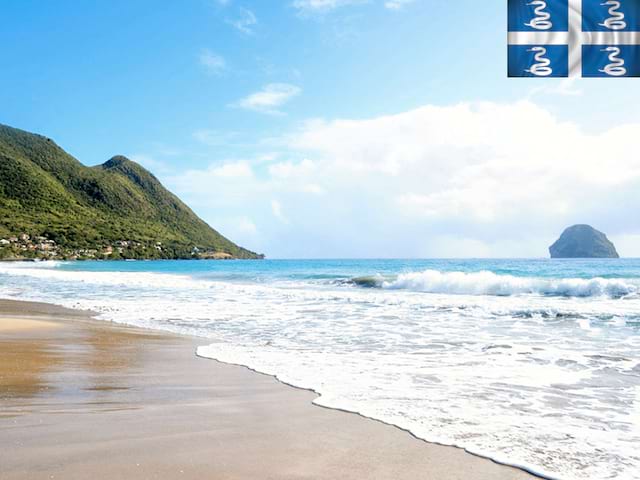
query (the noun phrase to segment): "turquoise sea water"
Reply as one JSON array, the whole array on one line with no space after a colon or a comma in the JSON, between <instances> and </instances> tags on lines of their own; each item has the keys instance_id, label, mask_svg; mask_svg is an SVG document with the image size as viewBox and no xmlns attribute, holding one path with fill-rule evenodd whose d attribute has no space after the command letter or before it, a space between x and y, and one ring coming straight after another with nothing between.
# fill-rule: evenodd
<instances>
[{"instance_id":1,"label":"turquoise sea water","mask_svg":"<svg viewBox=\"0 0 640 480\"><path fill-rule=\"evenodd\" d=\"M102 319L204 337L198 355L249 366L291 384L319 391L318 404L353 411L405 428L423 439L452 445L556 479L640 478L640 361L640 260L306 260L101 262L0 264L0 295L7 298L32 299L98 311Z\"/></svg>"},{"instance_id":2,"label":"turquoise sea water","mask_svg":"<svg viewBox=\"0 0 640 480\"><path fill-rule=\"evenodd\" d=\"M445 272L471 272L490 271L494 273L522 277L569 278L640 278L640 259L604 259L600 260L586 259L451 259L378 259L355 260L343 259L333 260L280 260L204 262L182 261L92 262L70 262L59 264L60 268L69 271L115 271L171 273L197 275L214 278L235 278L252 280L259 279L344 279L375 274L395 274L428 270L429 269Z\"/></svg>"}]
</instances>

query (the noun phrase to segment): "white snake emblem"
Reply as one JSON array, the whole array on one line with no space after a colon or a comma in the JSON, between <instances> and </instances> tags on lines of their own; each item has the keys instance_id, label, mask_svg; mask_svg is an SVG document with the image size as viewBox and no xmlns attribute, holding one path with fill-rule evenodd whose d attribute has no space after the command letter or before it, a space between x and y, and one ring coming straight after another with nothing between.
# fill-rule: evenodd
<instances>
[{"instance_id":1,"label":"white snake emblem","mask_svg":"<svg viewBox=\"0 0 640 480\"><path fill-rule=\"evenodd\" d=\"M549 59L544 57L547 51L545 47L533 47L527 50L529 52L536 52L534 58L537 63L533 64L530 69L524 70L536 76L548 76L552 74L553 70L549 65L551 63Z\"/></svg>"},{"instance_id":2,"label":"white snake emblem","mask_svg":"<svg viewBox=\"0 0 640 480\"><path fill-rule=\"evenodd\" d=\"M621 7L621 2L618 0L609 0L601 4L601 6L609 6L608 12L610 16L602 23L598 24L607 28L611 30L620 30L625 29L627 25L624 19L624 13L617 10Z\"/></svg>"},{"instance_id":3,"label":"white snake emblem","mask_svg":"<svg viewBox=\"0 0 640 480\"><path fill-rule=\"evenodd\" d=\"M549 30L553 25L550 20L551 16L549 12L543 11L547 6L547 2L544 0L534 0L526 4L529 6L535 6L534 10L535 16L529 23L525 23L525 25L538 30Z\"/></svg>"},{"instance_id":4,"label":"white snake emblem","mask_svg":"<svg viewBox=\"0 0 640 480\"><path fill-rule=\"evenodd\" d=\"M611 76L623 76L628 72L624 66L624 59L618 57L621 52L620 48L616 47L608 47L600 51L606 52L610 52L608 56L610 63L603 68L605 69L599 69L599 71Z\"/></svg>"}]
</instances>

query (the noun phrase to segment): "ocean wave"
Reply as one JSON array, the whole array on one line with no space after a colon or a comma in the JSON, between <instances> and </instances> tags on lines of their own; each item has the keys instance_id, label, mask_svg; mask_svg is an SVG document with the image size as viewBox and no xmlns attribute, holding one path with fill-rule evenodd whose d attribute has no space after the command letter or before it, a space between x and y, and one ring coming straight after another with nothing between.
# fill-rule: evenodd
<instances>
[{"instance_id":1,"label":"ocean wave","mask_svg":"<svg viewBox=\"0 0 640 480\"><path fill-rule=\"evenodd\" d=\"M398 264L393 271L368 262L338 270L332 264L327 275L316 262L288 269L276 263L274 269L238 272L232 263L138 262L132 266L114 262L61 263L59 269L43 263L0 264L0 297L49 302L99 313L99 319L205 338L199 354L278 376L283 382L320 392L316 404L359 413L406 429L419 438L461 447L501 462L526 468L545 476L573 480L600 478L636 478L640 460L634 450L640 427L634 420L640 362L640 269L591 268L586 279L573 279L576 269L533 262L521 270L475 265L476 274L460 272L466 268ZM349 281L358 272L377 272L381 274ZM607 272L620 277L603 279ZM514 271L536 271L519 276ZM400 273L409 267L414 273Z\"/></svg>"},{"instance_id":2,"label":"ocean wave","mask_svg":"<svg viewBox=\"0 0 640 480\"><path fill-rule=\"evenodd\" d=\"M399 274L396 278L377 275L352 278L351 283L361 287L395 290L409 290L428 293L449 294L506 296L528 294L534 294L547 296L584 297L606 296L614 298L619 298L636 295L640 292L640 284L637 280L625 279L607 279L598 277L589 279L573 278L555 278L519 277L508 275L500 275L489 271L471 272L444 272L435 270Z\"/></svg>"},{"instance_id":3,"label":"ocean wave","mask_svg":"<svg viewBox=\"0 0 640 480\"><path fill-rule=\"evenodd\" d=\"M52 269L61 267L63 264L68 263L63 261L57 260L41 260L38 259L30 261L17 261L4 263L2 270L19 270L23 269L25 270L37 268L38 269Z\"/></svg>"},{"instance_id":4,"label":"ocean wave","mask_svg":"<svg viewBox=\"0 0 640 480\"><path fill-rule=\"evenodd\" d=\"M469 272L428 270L384 275L380 274L328 281L328 285L353 285L364 288L388 290L399 290L449 295L499 296L534 295L554 297L605 297L617 299L640 296L640 278L564 278L522 277L485 271ZM184 274L143 271L136 272L114 271L77 271L62 269L63 262L24 262L26 263L0 265L0 275L29 277L64 282L78 282L86 284L118 286L132 288L179 288L187 290L207 290L236 281L247 280L244 276L235 275L198 277ZM255 286L264 285L306 289L310 283L316 284L317 280L283 279L274 280L253 278L249 283Z\"/></svg>"},{"instance_id":5,"label":"ocean wave","mask_svg":"<svg viewBox=\"0 0 640 480\"><path fill-rule=\"evenodd\" d=\"M86 284L108 286L120 286L132 288L198 288L202 289L210 287L213 282L198 281L187 275L147 272L101 271L79 271L63 270L59 268L62 264L61 262L29 262L19 263L0 265L0 275L7 275L11 277L29 277L42 280L53 280L61 282L72 282Z\"/></svg>"}]
</instances>

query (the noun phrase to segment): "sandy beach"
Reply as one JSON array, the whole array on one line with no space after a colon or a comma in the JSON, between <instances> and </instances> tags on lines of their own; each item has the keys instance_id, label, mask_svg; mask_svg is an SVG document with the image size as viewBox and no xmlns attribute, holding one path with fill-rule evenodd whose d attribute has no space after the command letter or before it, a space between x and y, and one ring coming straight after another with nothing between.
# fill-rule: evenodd
<instances>
[{"instance_id":1,"label":"sandy beach","mask_svg":"<svg viewBox=\"0 0 640 480\"><path fill-rule=\"evenodd\" d=\"M458 449L426 443L399 429L356 415L313 406L314 393L285 386L273 378L242 368L196 357L193 350L205 340L154 332L93 320L88 314L43 304L0 301L0 480L29 479L149 479L153 478L218 479L524 479L533 477L517 469L501 466Z\"/></svg>"}]
</instances>

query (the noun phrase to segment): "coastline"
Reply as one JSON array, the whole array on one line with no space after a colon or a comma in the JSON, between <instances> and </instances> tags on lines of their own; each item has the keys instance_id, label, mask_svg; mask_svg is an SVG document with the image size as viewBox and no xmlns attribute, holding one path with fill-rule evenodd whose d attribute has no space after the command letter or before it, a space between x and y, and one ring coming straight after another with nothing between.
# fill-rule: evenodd
<instances>
[{"instance_id":1,"label":"coastline","mask_svg":"<svg viewBox=\"0 0 640 480\"><path fill-rule=\"evenodd\" d=\"M4 430L0 442L0 480L43 478L174 478L258 478L503 479L535 478L524 471L469 454L461 449L427 443L396 427L355 414L313 405L316 393L285 385L272 376L256 373L247 368L196 357L195 350L204 340L93 320L88 313L45 304L1 300L0 323L6 324L0 335L0 429Z\"/></svg>"}]
</instances>

